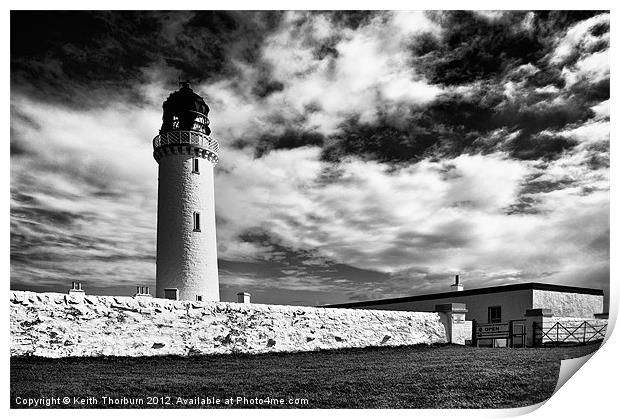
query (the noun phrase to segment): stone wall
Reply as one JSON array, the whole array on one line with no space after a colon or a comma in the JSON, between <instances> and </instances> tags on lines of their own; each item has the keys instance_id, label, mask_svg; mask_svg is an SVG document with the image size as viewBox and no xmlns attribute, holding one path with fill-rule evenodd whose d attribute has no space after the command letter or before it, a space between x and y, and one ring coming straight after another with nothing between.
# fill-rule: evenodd
<instances>
[{"instance_id":1,"label":"stone wall","mask_svg":"<svg viewBox=\"0 0 620 419\"><path fill-rule=\"evenodd\" d=\"M354 347L385 346L443 343L447 341L446 324L450 316L437 313L376 310L365 310L210 302L176 301L138 297L82 296L21 291L11 291L10 302L11 356L31 355L47 357L90 356L137 356L285 352Z\"/></svg>"}]
</instances>

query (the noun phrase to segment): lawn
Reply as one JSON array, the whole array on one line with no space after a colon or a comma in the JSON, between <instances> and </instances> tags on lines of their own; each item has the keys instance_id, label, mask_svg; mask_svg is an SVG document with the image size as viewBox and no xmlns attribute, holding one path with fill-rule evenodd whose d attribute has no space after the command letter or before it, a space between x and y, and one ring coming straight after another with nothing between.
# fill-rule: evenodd
<instances>
[{"instance_id":1,"label":"lawn","mask_svg":"<svg viewBox=\"0 0 620 419\"><path fill-rule=\"evenodd\" d=\"M558 348L499 349L453 346L427 346L355 349L285 354L129 358L120 357L49 359L33 357L11 358L11 406L18 409L25 398L69 398L69 403L54 404L53 407L88 408L121 407L155 407L178 408L182 407L301 408L492 408L519 407L541 402L551 396L557 381L561 360L583 356L598 349L598 343L586 346ZM264 403L264 398L277 399L278 405ZM74 397L80 398L87 403L80 406ZM219 398L220 405L213 404Z\"/></svg>"}]
</instances>

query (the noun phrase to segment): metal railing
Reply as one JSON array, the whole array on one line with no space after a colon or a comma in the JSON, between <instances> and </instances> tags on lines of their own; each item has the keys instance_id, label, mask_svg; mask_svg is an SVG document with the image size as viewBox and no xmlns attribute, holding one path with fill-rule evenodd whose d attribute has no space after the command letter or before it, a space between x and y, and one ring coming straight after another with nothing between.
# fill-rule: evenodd
<instances>
[{"instance_id":1,"label":"metal railing","mask_svg":"<svg viewBox=\"0 0 620 419\"><path fill-rule=\"evenodd\" d=\"M157 135L153 140L153 147L156 149L168 145L189 145L194 146L211 151L217 155L219 152L219 144L216 140L202 133L194 131L170 131Z\"/></svg>"}]
</instances>

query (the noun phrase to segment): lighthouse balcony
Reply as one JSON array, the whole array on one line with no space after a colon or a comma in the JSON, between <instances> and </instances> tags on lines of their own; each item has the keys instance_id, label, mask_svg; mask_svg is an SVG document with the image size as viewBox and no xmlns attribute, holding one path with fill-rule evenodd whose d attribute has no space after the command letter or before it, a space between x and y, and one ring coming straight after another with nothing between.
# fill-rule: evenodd
<instances>
[{"instance_id":1,"label":"lighthouse balcony","mask_svg":"<svg viewBox=\"0 0 620 419\"><path fill-rule=\"evenodd\" d=\"M155 149L169 145L189 145L211 151L218 155L219 151L219 146L218 141L203 133L195 131L168 131L170 132L165 132L158 135L153 139L153 147Z\"/></svg>"},{"instance_id":2,"label":"lighthouse balcony","mask_svg":"<svg viewBox=\"0 0 620 419\"><path fill-rule=\"evenodd\" d=\"M217 164L218 159L219 147L218 141L203 133L195 131L170 131L168 132L162 132L153 139L153 147L156 160L163 154L174 153L178 152L201 155Z\"/></svg>"}]
</instances>

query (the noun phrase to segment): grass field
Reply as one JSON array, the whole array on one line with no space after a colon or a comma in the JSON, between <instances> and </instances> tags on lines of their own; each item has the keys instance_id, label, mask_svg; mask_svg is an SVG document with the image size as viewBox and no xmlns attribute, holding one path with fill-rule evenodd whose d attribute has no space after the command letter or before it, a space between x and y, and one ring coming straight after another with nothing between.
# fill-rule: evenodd
<instances>
[{"instance_id":1,"label":"grass field","mask_svg":"<svg viewBox=\"0 0 620 419\"><path fill-rule=\"evenodd\" d=\"M541 402L551 396L557 381L561 360L583 356L599 348L598 344L579 347L522 349L500 349L448 346L351 349L308 353L179 357L58 359L11 358L11 406L18 409L25 398L70 397L70 403L53 406L98 408L111 407L167 407L214 407L359 408L482 408L519 407ZM258 400L268 397L284 400L285 405L259 404ZM93 397L99 403L79 405L74 397ZM114 404L108 399L104 405L103 396L119 399L120 404ZM220 406L205 403L213 398L220 399ZM237 397L245 397L246 401L237 402ZM232 397L235 403L225 404ZM306 404L298 399L308 399Z\"/></svg>"}]
</instances>

